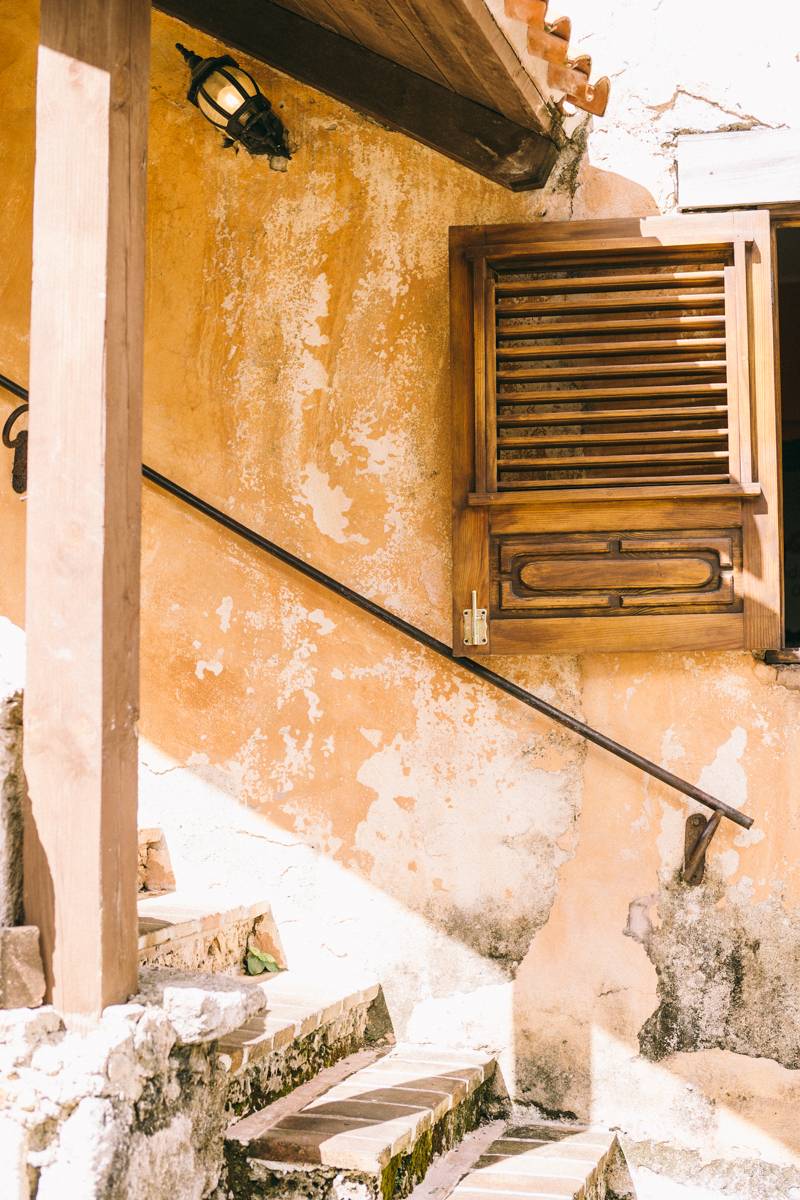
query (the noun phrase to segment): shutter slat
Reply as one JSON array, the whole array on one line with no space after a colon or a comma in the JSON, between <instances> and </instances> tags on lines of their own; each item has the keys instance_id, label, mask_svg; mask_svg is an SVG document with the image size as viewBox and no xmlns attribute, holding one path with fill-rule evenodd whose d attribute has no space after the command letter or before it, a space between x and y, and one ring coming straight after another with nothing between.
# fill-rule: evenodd
<instances>
[{"instance_id":1,"label":"shutter slat","mask_svg":"<svg viewBox=\"0 0 800 1200\"><path fill-rule=\"evenodd\" d=\"M726 342L725 337L710 339L691 339L605 343L599 342L565 346L512 347L496 350L497 360L568 359L578 357L605 357L687 353L724 353Z\"/></svg>"},{"instance_id":2,"label":"shutter slat","mask_svg":"<svg viewBox=\"0 0 800 1200\"><path fill-rule=\"evenodd\" d=\"M534 481L516 480L498 483L498 491L527 491L564 488L572 489L609 488L619 486L635 486L658 485L673 483L700 485L706 484L711 485L728 482L729 475L721 473L713 474L689 474L671 477L662 475L648 476L608 476L598 479L565 478L561 479L543 479Z\"/></svg>"},{"instance_id":3,"label":"shutter slat","mask_svg":"<svg viewBox=\"0 0 800 1200\"><path fill-rule=\"evenodd\" d=\"M552 434L541 436L498 438L498 448L506 449L572 446L595 446L628 444L669 443L714 442L727 441L728 429L684 430L672 430L656 432L648 431L570 434ZM497 461L499 467L505 460L501 459Z\"/></svg>"},{"instance_id":4,"label":"shutter slat","mask_svg":"<svg viewBox=\"0 0 800 1200\"><path fill-rule=\"evenodd\" d=\"M714 308L723 311L724 297L722 293L712 293L638 298L622 297L611 299L584 300L549 302L525 302L514 304L507 301L499 302L496 307L497 314L505 317L514 316L571 314L596 312L653 311L664 309L690 309Z\"/></svg>"},{"instance_id":5,"label":"shutter slat","mask_svg":"<svg viewBox=\"0 0 800 1200\"><path fill-rule=\"evenodd\" d=\"M651 290L674 287L683 288L694 285L704 287L724 286L724 271L698 271L616 276L604 279L591 276L568 279L522 281L497 281L496 290L498 295L562 294L591 291L611 291Z\"/></svg>"},{"instance_id":6,"label":"shutter slat","mask_svg":"<svg viewBox=\"0 0 800 1200\"><path fill-rule=\"evenodd\" d=\"M506 340L541 337L586 336L604 334L643 332L708 330L713 329L725 330L725 318L723 314L713 315L668 317L660 319L596 322L587 321L514 324L498 322L498 340Z\"/></svg>"},{"instance_id":7,"label":"shutter slat","mask_svg":"<svg viewBox=\"0 0 800 1200\"><path fill-rule=\"evenodd\" d=\"M519 381L550 381L632 377L641 378L650 376L719 374L725 372L725 361L695 361L691 360L675 363L619 364L591 367L576 367L570 366L539 369L497 370L497 379L510 382Z\"/></svg>"},{"instance_id":8,"label":"shutter slat","mask_svg":"<svg viewBox=\"0 0 800 1200\"><path fill-rule=\"evenodd\" d=\"M588 403L607 400L623 401L653 398L700 398L723 395L727 390L727 384L711 382L693 385L668 385L639 388L634 387L601 389L561 389L557 391L509 392L497 392L498 403L503 406L518 404Z\"/></svg>"},{"instance_id":9,"label":"shutter slat","mask_svg":"<svg viewBox=\"0 0 800 1200\"><path fill-rule=\"evenodd\" d=\"M648 422L679 418L683 421L692 421L716 419L728 412L726 406L719 405L705 407L620 410L604 410L504 416L500 415L497 419L497 427L584 425L619 423Z\"/></svg>"},{"instance_id":10,"label":"shutter slat","mask_svg":"<svg viewBox=\"0 0 800 1200\"><path fill-rule=\"evenodd\" d=\"M691 451L687 452L679 451L672 454L613 455L548 457L508 459L498 459L497 465L498 473L502 472L526 470L542 470L555 471L580 469L585 470L597 470L612 466L636 465L653 466L662 465L669 466L681 463L727 461L727 451L710 450L699 452Z\"/></svg>"}]
</instances>

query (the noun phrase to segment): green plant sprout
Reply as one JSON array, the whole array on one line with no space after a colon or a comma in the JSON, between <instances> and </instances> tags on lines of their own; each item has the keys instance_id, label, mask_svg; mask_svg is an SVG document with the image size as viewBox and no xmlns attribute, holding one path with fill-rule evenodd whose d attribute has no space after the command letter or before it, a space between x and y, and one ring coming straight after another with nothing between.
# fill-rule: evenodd
<instances>
[{"instance_id":1,"label":"green plant sprout","mask_svg":"<svg viewBox=\"0 0 800 1200\"><path fill-rule=\"evenodd\" d=\"M249 946L246 953L245 964L247 971L250 975L257 975L264 972L279 972L281 969L273 956L252 946Z\"/></svg>"}]
</instances>

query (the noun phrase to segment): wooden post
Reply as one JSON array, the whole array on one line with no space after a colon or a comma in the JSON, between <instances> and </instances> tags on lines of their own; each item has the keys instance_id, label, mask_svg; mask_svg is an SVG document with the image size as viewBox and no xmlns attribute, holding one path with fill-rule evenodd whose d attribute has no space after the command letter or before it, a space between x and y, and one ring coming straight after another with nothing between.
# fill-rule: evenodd
<instances>
[{"instance_id":1,"label":"wooden post","mask_svg":"<svg viewBox=\"0 0 800 1200\"><path fill-rule=\"evenodd\" d=\"M149 80L150 0L42 0L37 88L31 337L26 603L28 657L24 717L24 761L30 797L26 837L25 920L39 926L51 1001L74 1027L90 1027L107 1004L123 1002L137 987L137 746L141 424L144 299L146 150Z\"/></svg>"}]
</instances>

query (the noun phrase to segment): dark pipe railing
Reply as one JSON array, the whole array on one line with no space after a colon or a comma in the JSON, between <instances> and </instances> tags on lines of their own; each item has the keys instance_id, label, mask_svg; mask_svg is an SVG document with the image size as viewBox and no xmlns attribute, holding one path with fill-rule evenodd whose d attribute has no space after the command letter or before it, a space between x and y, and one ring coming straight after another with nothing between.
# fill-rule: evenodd
<instances>
[{"instance_id":1,"label":"dark pipe railing","mask_svg":"<svg viewBox=\"0 0 800 1200\"><path fill-rule=\"evenodd\" d=\"M29 397L28 392L26 389L0 374L0 385L7 390L21 399L27 402Z\"/></svg>"},{"instance_id":2,"label":"dark pipe railing","mask_svg":"<svg viewBox=\"0 0 800 1200\"><path fill-rule=\"evenodd\" d=\"M752 819L691 784L643 757L496 673L474 659L455 656L450 647L252 530L144 464L142 470L145 478L247 541L438 654L572 731L743 827L749 829L753 823Z\"/></svg>"},{"instance_id":3,"label":"dark pipe railing","mask_svg":"<svg viewBox=\"0 0 800 1200\"><path fill-rule=\"evenodd\" d=\"M668 771L494 672L475 659L455 655L450 647L254 531L143 463L142 472L144 478L248 542L439 655L571 731L746 829L752 827L753 819ZM719 822L712 818L704 833L712 826L704 850ZM8 389L27 399L27 393L16 384ZM2 387L9 382L0 376Z\"/></svg>"}]
</instances>

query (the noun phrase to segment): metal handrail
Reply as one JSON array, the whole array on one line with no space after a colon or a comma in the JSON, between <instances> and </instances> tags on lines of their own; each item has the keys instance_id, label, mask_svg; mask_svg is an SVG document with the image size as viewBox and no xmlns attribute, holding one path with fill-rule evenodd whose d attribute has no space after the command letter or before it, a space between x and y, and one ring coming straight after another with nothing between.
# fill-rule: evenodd
<instances>
[{"instance_id":1,"label":"metal handrail","mask_svg":"<svg viewBox=\"0 0 800 1200\"><path fill-rule=\"evenodd\" d=\"M145 478L249 542L267 552L306 576L464 669L567 728L718 813L746 829L752 827L753 819L645 758L496 673L474 659L454 655L450 647L254 531L196 496L143 463L142 471Z\"/></svg>"},{"instance_id":2,"label":"metal handrail","mask_svg":"<svg viewBox=\"0 0 800 1200\"><path fill-rule=\"evenodd\" d=\"M1 374L0 375L0 385L15 395L27 402L29 398L29 394L27 390Z\"/></svg>"},{"instance_id":3,"label":"metal handrail","mask_svg":"<svg viewBox=\"0 0 800 1200\"><path fill-rule=\"evenodd\" d=\"M342 583L236 520L148 466L142 463L143 477L256 547L263 550L305 576L465 670L573 732L744 828L752 828L753 819L624 746L491 670L475 659L454 655L452 648ZM27 400L27 391L13 384L9 389ZM712 818L708 825L713 827L703 849L718 825ZM0 374L0 385L11 383Z\"/></svg>"}]
</instances>

